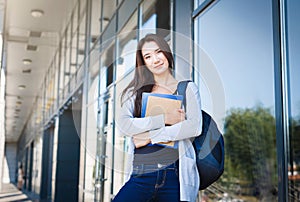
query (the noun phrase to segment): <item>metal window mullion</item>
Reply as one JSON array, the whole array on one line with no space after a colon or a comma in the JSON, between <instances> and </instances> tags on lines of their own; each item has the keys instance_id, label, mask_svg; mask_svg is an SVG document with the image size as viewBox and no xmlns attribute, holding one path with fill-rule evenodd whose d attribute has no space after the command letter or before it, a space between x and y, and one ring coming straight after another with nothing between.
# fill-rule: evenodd
<instances>
[{"instance_id":1,"label":"metal window mullion","mask_svg":"<svg viewBox=\"0 0 300 202\"><path fill-rule=\"evenodd\" d=\"M79 69L80 65L78 64L79 62L78 56L79 52L79 40L80 24L80 4L78 1L77 12L77 23L76 27L77 25L76 30L76 74L77 76L77 72Z\"/></svg>"},{"instance_id":2,"label":"metal window mullion","mask_svg":"<svg viewBox=\"0 0 300 202\"><path fill-rule=\"evenodd\" d=\"M83 111L85 122L84 127L84 134L85 138L84 145L85 149L87 146L87 134L88 110L88 96L89 76L89 72L88 74L89 68L89 55L88 57L90 44L89 42L90 36L90 27L91 7L91 3L90 1L86 1L86 11L85 16L86 14L85 23L86 23L85 30L85 42L84 57L83 64L84 72L83 91ZM85 194L84 194L86 186L85 187L86 172L86 168L85 168L87 152L84 152L84 157L83 186L83 192L82 201L86 200L85 199ZM78 27L80 27L80 23L78 23ZM80 5L79 8L80 10Z\"/></svg>"},{"instance_id":3,"label":"metal window mullion","mask_svg":"<svg viewBox=\"0 0 300 202\"><path fill-rule=\"evenodd\" d=\"M288 156L288 139L289 133L288 120L289 114L288 114L287 83L287 58L286 56L287 52L285 36L285 0L273 0L272 3L273 30L274 54L274 70L275 92L275 103L276 125L276 142L277 152L278 174L278 201L283 202L288 201L288 168L287 164Z\"/></svg>"},{"instance_id":4,"label":"metal window mullion","mask_svg":"<svg viewBox=\"0 0 300 202\"><path fill-rule=\"evenodd\" d=\"M66 71L68 71L67 66L67 52L68 38L67 33L68 28L67 26L64 32L64 40L65 38L64 43L64 81L65 82L64 85L64 89L67 85L68 94L69 92L69 79L67 82L66 81L66 78L68 72ZM64 97L64 101L66 98L67 97Z\"/></svg>"},{"instance_id":5,"label":"metal window mullion","mask_svg":"<svg viewBox=\"0 0 300 202\"><path fill-rule=\"evenodd\" d=\"M117 68L117 61L119 45L119 41L117 36L118 24L119 18L118 20L119 12L119 7L118 7L115 13L116 17L115 34L114 40L115 46L113 57L114 61L113 64L113 82L112 80L113 86L113 100L112 98L113 112L112 110L113 115L111 116L115 117L116 105L116 78L117 72L116 74ZM114 168L115 152L114 148L115 144L115 119L113 119L112 122L112 146L113 144L112 151L112 160L111 179L111 196L113 196L114 184Z\"/></svg>"},{"instance_id":6,"label":"metal window mullion","mask_svg":"<svg viewBox=\"0 0 300 202\"><path fill-rule=\"evenodd\" d=\"M173 17L174 15L173 24L173 33L171 37L172 41L172 46L174 54L174 60L175 74L185 79L190 79L191 73L189 68L187 71L186 65L184 61L188 61L189 64L191 64L191 52L190 52L192 44L190 42L186 43L182 41L183 38L187 39L191 39L192 34L191 33L192 29L191 28L192 24L191 20L192 2L191 0L183 2L184 1L178 0L174 0L173 3Z\"/></svg>"},{"instance_id":7,"label":"metal window mullion","mask_svg":"<svg viewBox=\"0 0 300 202\"><path fill-rule=\"evenodd\" d=\"M69 69L69 92L71 92L75 89L71 89L71 80L73 79L73 75L71 75L72 58L72 48L73 48L72 46L73 42L72 44L73 38L73 14L72 12L71 18L71 22L69 24L70 34L69 38L70 36L69 47L69 65L68 63ZM75 86L72 87L75 88Z\"/></svg>"},{"instance_id":8,"label":"metal window mullion","mask_svg":"<svg viewBox=\"0 0 300 202\"><path fill-rule=\"evenodd\" d=\"M56 110L58 111L60 109L58 109L60 105L60 86L61 88L60 83L61 77L60 73L61 75L60 59L61 59L60 56L60 50L61 46L59 42L59 45L57 53L56 51L55 60L55 64L57 71L57 84L56 101ZM58 114L59 116L59 113L57 112Z\"/></svg>"},{"instance_id":9,"label":"metal window mullion","mask_svg":"<svg viewBox=\"0 0 300 202\"><path fill-rule=\"evenodd\" d=\"M206 8L210 7L210 5L216 1L219 1L217 0L206 0L202 3L193 11L192 16L193 19L200 15L205 9L206 11Z\"/></svg>"}]
</instances>

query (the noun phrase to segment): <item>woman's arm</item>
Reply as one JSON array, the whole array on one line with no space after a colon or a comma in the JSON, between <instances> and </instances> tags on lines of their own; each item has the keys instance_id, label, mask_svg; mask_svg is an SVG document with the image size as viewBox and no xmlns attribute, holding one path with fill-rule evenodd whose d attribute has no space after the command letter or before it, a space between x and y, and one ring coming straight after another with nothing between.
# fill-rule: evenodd
<instances>
[{"instance_id":1,"label":"woman's arm","mask_svg":"<svg viewBox=\"0 0 300 202\"><path fill-rule=\"evenodd\" d=\"M175 124L171 126L163 127L158 129L152 130L149 133L150 138L152 143L175 141L184 139L197 136L201 134L202 128L202 122L201 103L200 94L197 86L194 82L189 82L186 91L186 120Z\"/></svg>"},{"instance_id":2,"label":"woman's arm","mask_svg":"<svg viewBox=\"0 0 300 202\"><path fill-rule=\"evenodd\" d=\"M116 119L116 126L118 130L119 130L121 135L130 136L146 132L147 131L153 130L161 128L165 126L164 115L151 116L143 118L136 118L133 116L134 106L134 97L132 97L128 98L128 95L126 100L123 104L118 112Z\"/></svg>"}]
</instances>

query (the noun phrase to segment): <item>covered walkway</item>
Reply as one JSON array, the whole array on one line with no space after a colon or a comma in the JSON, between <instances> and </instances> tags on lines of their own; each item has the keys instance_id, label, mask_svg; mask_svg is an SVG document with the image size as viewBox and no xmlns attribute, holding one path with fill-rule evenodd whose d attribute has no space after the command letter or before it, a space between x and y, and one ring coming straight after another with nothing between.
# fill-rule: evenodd
<instances>
[{"instance_id":1,"label":"covered walkway","mask_svg":"<svg viewBox=\"0 0 300 202\"><path fill-rule=\"evenodd\" d=\"M10 184L10 183L8 184L2 184L2 190L0 190L0 202L13 202L24 201L28 202L30 201L39 202L39 196L35 195L34 195L31 193L23 192L19 190L18 189L14 184Z\"/></svg>"}]
</instances>

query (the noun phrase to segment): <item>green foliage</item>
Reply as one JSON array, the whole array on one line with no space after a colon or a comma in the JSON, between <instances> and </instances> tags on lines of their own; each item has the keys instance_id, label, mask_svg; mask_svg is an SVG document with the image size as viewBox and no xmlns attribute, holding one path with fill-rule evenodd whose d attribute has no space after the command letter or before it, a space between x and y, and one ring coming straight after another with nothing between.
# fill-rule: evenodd
<instances>
[{"instance_id":1,"label":"green foliage","mask_svg":"<svg viewBox=\"0 0 300 202\"><path fill-rule=\"evenodd\" d=\"M269 189L272 185L276 186L276 178L277 174L276 169L276 142L275 123L275 119L272 115L269 110L260 106L250 109L232 109L225 120L225 131L224 135L226 156L225 161L225 170L223 178L226 178L228 185L233 183L242 184L249 188L250 186L252 191L259 189L259 193L263 193L265 189Z\"/></svg>"}]
</instances>

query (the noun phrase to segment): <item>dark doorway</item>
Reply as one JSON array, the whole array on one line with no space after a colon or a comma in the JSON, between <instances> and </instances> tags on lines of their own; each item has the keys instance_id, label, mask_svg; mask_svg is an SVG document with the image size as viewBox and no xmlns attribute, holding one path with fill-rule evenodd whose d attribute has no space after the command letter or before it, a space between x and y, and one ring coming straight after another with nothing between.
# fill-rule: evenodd
<instances>
[{"instance_id":1,"label":"dark doorway","mask_svg":"<svg viewBox=\"0 0 300 202\"><path fill-rule=\"evenodd\" d=\"M40 193L40 198L43 199L50 200L51 198L52 188L51 183L52 185L52 171L53 151L53 142L54 128L52 125L51 127L44 131L43 138L42 160L41 188Z\"/></svg>"},{"instance_id":2,"label":"dark doorway","mask_svg":"<svg viewBox=\"0 0 300 202\"><path fill-rule=\"evenodd\" d=\"M81 113L81 100L78 100L77 102L70 105L68 107L59 118L58 136L57 143L57 162L56 171L55 194L55 201L78 201L78 194L79 174L80 152L80 147Z\"/></svg>"}]
</instances>

